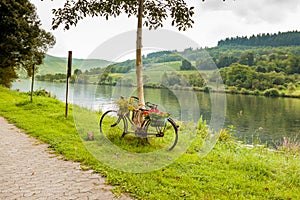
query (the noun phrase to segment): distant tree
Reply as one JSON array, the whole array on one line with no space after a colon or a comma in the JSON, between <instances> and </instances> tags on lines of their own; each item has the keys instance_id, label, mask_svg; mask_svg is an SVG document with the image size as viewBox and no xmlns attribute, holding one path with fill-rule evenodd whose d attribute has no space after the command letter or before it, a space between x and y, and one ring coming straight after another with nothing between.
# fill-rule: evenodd
<instances>
[{"instance_id":1,"label":"distant tree","mask_svg":"<svg viewBox=\"0 0 300 200\"><path fill-rule=\"evenodd\" d=\"M171 51L158 51L160 52L155 52L147 54L147 59L150 59L159 57L169 55L174 53Z\"/></svg>"},{"instance_id":2,"label":"distant tree","mask_svg":"<svg viewBox=\"0 0 300 200\"><path fill-rule=\"evenodd\" d=\"M163 55L154 59L148 60L149 59L145 60L148 61L149 64L149 60L151 62L157 63L168 62L177 61L181 61L182 59L183 58L179 55L174 53L166 55Z\"/></svg>"},{"instance_id":3,"label":"distant tree","mask_svg":"<svg viewBox=\"0 0 300 200\"><path fill-rule=\"evenodd\" d=\"M108 20L111 16L115 17L119 16L122 12L126 13L128 17L132 16L136 16L138 20L137 25L136 59L137 92L139 99L139 104L145 106L144 97L143 84L142 67L142 28L143 24L151 29L155 29L163 26L163 21L170 15L172 19L172 26L176 26L180 30L186 30L186 28L190 28L194 22L192 19L194 7L189 7L184 0L128 0L108 1L100 0L96 1L80 0L67 0L63 8L55 9L53 12L55 16L53 22L53 28L56 29L60 24L64 24L65 29L69 29L71 25L76 25L78 21L88 16L97 17L104 17ZM144 24L143 19L145 19Z\"/></svg>"},{"instance_id":4,"label":"distant tree","mask_svg":"<svg viewBox=\"0 0 300 200\"><path fill-rule=\"evenodd\" d=\"M33 65L38 65L42 63L46 51L55 44L55 39L51 34L40 28L41 24L36 13L36 7L28 0L0 0L0 76L0 84L10 88L11 82L18 77L15 69L23 68L27 71L27 75L31 77Z\"/></svg>"},{"instance_id":5,"label":"distant tree","mask_svg":"<svg viewBox=\"0 0 300 200\"><path fill-rule=\"evenodd\" d=\"M267 72L266 68L262 66L257 66L256 69L257 72L262 72L263 73Z\"/></svg>"},{"instance_id":6,"label":"distant tree","mask_svg":"<svg viewBox=\"0 0 300 200\"><path fill-rule=\"evenodd\" d=\"M242 88L249 89L253 88L252 81L252 80L257 78L257 72L252 68L248 66L239 64L234 64L227 68L223 68L222 71L224 71L222 77L225 82L226 85L229 86L235 86L239 88Z\"/></svg>"},{"instance_id":7,"label":"distant tree","mask_svg":"<svg viewBox=\"0 0 300 200\"><path fill-rule=\"evenodd\" d=\"M105 84L105 82L109 76L109 72L107 70L105 71L100 75L99 80L99 84Z\"/></svg>"},{"instance_id":8,"label":"distant tree","mask_svg":"<svg viewBox=\"0 0 300 200\"><path fill-rule=\"evenodd\" d=\"M205 80L200 76L202 75L195 73L193 73L187 76L189 77L185 78L189 81L189 84L195 87L200 87L204 86L205 82Z\"/></svg>"},{"instance_id":9,"label":"distant tree","mask_svg":"<svg viewBox=\"0 0 300 200\"><path fill-rule=\"evenodd\" d=\"M296 56L292 55L290 56L289 56L287 60L288 60L287 72L288 74L292 74L299 73L300 75L300 56Z\"/></svg>"},{"instance_id":10,"label":"distant tree","mask_svg":"<svg viewBox=\"0 0 300 200\"><path fill-rule=\"evenodd\" d=\"M204 57L206 58L201 58L197 60L196 61L196 65L197 69L204 70L211 70L216 68L216 64L215 63L212 59L208 58Z\"/></svg>"},{"instance_id":11,"label":"distant tree","mask_svg":"<svg viewBox=\"0 0 300 200\"><path fill-rule=\"evenodd\" d=\"M234 63L238 61L238 58L233 56L225 56L221 55L216 63L217 67L220 68L227 67Z\"/></svg>"},{"instance_id":12,"label":"distant tree","mask_svg":"<svg viewBox=\"0 0 300 200\"><path fill-rule=\"evenodd\" d=\"M276 85L283 85L285 83L285 79L283 78L285 78L283 74L278 74L277 72L276 77L273 78L273 84Z\"/></svg>"},{"instance_id":13,"label":"distant tree","mask_svg":"<svg viewBox=\"0 0 300 200\"><path fill-rule=\"evenodd\" d=\"M111 85L112 85L113 79L110 75L107 79L108 83Z\"/></svg>"},{"instance_id":14,"label":"distant tree","mask_svg":"<svg viewBox=\"0 0 300 200\"><path fill-rule=\"evenodd\" d=\"M182 65L180 66L180 70L195 70L195 67L192 66L191 62L187 61L189 60L183 59L182 61Z\"/></svg>"},{"instance_id":15,"label":"distant tree","mask_svg":"<svg viewBox=\"0 0 300 200\"><path fill-rule=\"evenodd\" d=\"M239 60L239 63L244 65L253 66L254 64L254 56L252 52L247 52L243 54L242 54Z\"/></svg>"},{"instance_id":16,"label":"distant tree","mask_svg":"<svg viewBox=\"0 0 300 200\"><path fill-rule=\"evenodd\" d=\"M74 72L75 75L78 76L82 74L82 71L79 69L75 69Z\"/></svg>"}]
</instances>

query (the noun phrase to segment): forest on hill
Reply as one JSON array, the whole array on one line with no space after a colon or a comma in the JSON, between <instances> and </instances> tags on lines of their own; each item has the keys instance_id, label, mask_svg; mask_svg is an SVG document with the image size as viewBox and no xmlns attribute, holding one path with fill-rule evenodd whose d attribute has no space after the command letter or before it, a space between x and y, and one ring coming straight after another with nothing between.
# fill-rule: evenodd
<instances>
[{"instance_id":1,"label":"forest on hill","mask_svg":"<svg viewBox=\"0 0 300 200\"><path fill-rule=\"evenodd\" d=\"M237 37L227 38L218 42L218 46L231 45L238 46L270 46L274 47L283 46L295 46L300 45L300 32L296 31L291 31L287 32L280 32L272 34L267 33L267 34L264 33L256 35L253 35L249 37L243 36L245 37Z\"/></svg>"},{"instance_id":2,"label":"forest on hill","mask_svg":"<svg viewBox=\"0 0 300 200\"><path fill-rule=\"evenodd\" d=\"M163 51L150 53L143 56L144 69L159 67L156 76L164 77L162 83L152 83L150 77L144 76L145 86L158 88L165 87L186 87L186 85L180 85L183 79L188 81L190 86L196 89L206 91L214 88L207 88L206 81L216 82L217 74L220 73L222 80L218 80L224 82L227 92L249 94L264 94L267 96L300 96L300 45L266 46L225 45L221 45L211 48L206 48L196 49L188 48L183 51ZM83 70L80 68L74 68L74 73L71 78L71 82L86 83L114 85L121 81L124 85L134 86L134 79L127 78L122 81L122 76L126 73L134 72L135 66L135 60L128 60L120 63L107 64L106 67L97 67ZM66 79L64 74L48 75L38 75L37 80L44 80L57 81ZM283 38L282 36L300 34L298 31L276 34L270 36L276 41L276 37ZM210 72L208 77L202 77L194 70ZM160 66L166 66L162 72ZM264 38L269 41L269 36Z\"/></svg>"}]
</instances>

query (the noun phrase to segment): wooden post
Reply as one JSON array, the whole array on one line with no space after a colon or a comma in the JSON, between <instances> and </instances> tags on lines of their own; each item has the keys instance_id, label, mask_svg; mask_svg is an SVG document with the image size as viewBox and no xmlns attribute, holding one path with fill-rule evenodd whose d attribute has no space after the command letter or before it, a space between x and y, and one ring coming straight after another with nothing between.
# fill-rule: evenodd
<instances>
[{"instance_id":1,"label":"wooden post","mask_svg":"<svg viewBox=\"0 0 300 200\"><path fill-rule=\"evenodd\" d=\"M36 65L32 64L32 75L31 90L31 94L30 101L33 102L33 95L34 81L35 66Z\"/></svg>"},{"instance_id":2,"label":"wooden post","mask_svg":"<svg viewBox=\"0 0 300 200\"><path fill-rule=\"evenodd\" d=\"M68 118L68 95L69 83L69 79L71 76L72 59L72 51L69 51L68 54L68 66L67 73L66 88L66 104L65 117Z\"/></svg>"}]
</instances>

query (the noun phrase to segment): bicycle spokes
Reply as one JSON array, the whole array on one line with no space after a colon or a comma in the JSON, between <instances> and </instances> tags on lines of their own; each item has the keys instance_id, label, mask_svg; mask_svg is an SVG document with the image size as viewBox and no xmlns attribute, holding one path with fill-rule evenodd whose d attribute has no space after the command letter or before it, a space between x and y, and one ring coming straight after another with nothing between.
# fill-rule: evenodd
<instances>
[{"instance_id":1,"label":"bicycle spokes","mask_svg":"<svg viewBox=\"0 0 300 200\"><path fill-rule=\"evenodd\" d=\"M147 139L150 144L157 147L158 148L164 148L170 150L172 150L176 144L178 139L178 136L177 129L176 125L171 122L172 121L167 120L165 123L165 125L163 127L159 126L153 127L155 126L151 126L151 120L147 125Z\"/></svg>"},{"instance_id":2,"label":"bicycle spokes","mask_svg":"<svg viewBox=\"0 0 300 200\"><path fill-rule=\"evenodd\" d=\"M124 132L126 126L124 122L124 119L118 115L116 111L111 110L106 112L102 115L102 116L100 120L100 131L104 136L108 138L112 138L116 136L117 135L122 136Z\"/></svg>"},{"instance_id":3,"label":"bicycle spokes","mask_svg":"<svg viewBox=\"0 0 300 200\"><path fill-rule=\"evenodd\" d=\"M132 105L131 101L127 101L122 97L121 100L117 103L121 109L117 110L112 110L105 112L102 116L100 120L100 133L102 134L112 141L117 141L116 137L117 138L123 137L128 134L133 134L139 138L146 138L148 142L156 149L159 148L163 148L168 150L172 150L177 143L178 137L178 127L174 121L170 118L168 118L170 114L168 113L162 112L157 109L157 105L148 102L147 105L150 109L149 110L145 109L137 108L133 105Z\"/></svg>"}]
</instances>

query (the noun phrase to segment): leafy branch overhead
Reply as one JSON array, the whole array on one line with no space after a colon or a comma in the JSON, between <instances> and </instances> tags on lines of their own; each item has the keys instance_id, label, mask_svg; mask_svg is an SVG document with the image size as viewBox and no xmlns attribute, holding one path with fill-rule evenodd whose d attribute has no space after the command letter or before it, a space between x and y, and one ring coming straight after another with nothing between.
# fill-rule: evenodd
<instances>
[{"instance_id":1,"label":"leafy branch overhead","mask_svg":"<svg viewBox=\"0 0 300 200\"><path fill-rule=\"evenodd\" d=\"M97 1L81 0L76 1L74 0L69 0L65 3L63 8L53 9L54 18L52 23L53 29L57 29L59 25L64 24L64 29L69 29L72 25L76 26L79 21L84 18L88 16L95 17L105 17L107 21L111 17L118 17L121 13L125 13L129 17L138 15L138 11L139 5L137 0L101 0ZM172 26L176 26L180 30L186 30L186 28L191 28L193 23L192 17L194 13L194 7L189 7L184 0L145 0L143 6L143 13L144 25L150 29L155 29L159 27L163 27L163 21L167 19L169 15L172 19Z\"/></svg>"}]
</instances>

